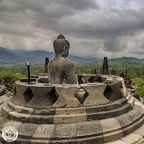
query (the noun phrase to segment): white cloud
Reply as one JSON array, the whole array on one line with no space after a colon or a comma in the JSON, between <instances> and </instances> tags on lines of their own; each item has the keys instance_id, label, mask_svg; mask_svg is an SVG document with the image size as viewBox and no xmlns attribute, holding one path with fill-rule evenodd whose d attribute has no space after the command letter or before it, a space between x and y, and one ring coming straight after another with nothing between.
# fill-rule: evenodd
<instances>
[{"instance_id":1,"label":"white cloud","mask_svg":"<svg viewBox=\"0 0 144 144\"><path fill-rule=\"evenodd\" d=\"M105 56L112 57L129 56L142 57L143 49L144 43L143 45L144 17L143 13L144 7L144 2L135 0L120 0L122 1L116 0L88 0L40 0L42 1L36 0L0 0L0 45L12 49L22 49L33 50L39 49L44 50L53 51L52 45L53 41L60 33L64 34L66 38L70 41L71 47L71 54L85 56L94 56L101 57Z\"/></svg>"}]
</instances>

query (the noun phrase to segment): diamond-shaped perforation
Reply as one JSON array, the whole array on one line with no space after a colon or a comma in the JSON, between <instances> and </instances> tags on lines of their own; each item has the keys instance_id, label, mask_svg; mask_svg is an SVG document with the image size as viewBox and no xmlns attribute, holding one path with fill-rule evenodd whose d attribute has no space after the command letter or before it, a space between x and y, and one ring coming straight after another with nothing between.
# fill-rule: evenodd
<instances>
[{"instance_id":1,"label":"diamond-shaped perforation","mask_svg":"<svg viewBox=\"0 0 144 144\"><path fill-rule=\"evenodd\" d=\"M23 95L24 97L25 103L27 103L33 98L33 94L31 89L30 88L29 86L25 91Z\"/></svg>"},{"instance_id":2,"label":"diamond-shaped perforation","mask_svg":"<svg viewBox=\"0 0 144 144\"><path fill-rule=\"evenodd\" d=\"M96 82L103 82L102 78L99 76L93 76L89 78L88 81L89 82L91 83Z\"/></svg>"},{"instance_id":3,"label":"diamond-shaped perforation","mask_svg":"<svg viewBox=\"0 0 144 144\"><path fill-rule=\"evenodd\" d=\"M113 91L110 87L111 86L107 86L105 90L104 91L104 96L108 99L110 99L112 95Z\"/></svg>"},{"instance_id":4,"label":"diamond-shaped perforation","mask_svg":"<svg viewBox=\"0 0 144 144\"><path fill-rule=\"evenodd\" d=\"M78 82L79 84L83 84L84 83L82 79L82 75L78 75Z\"/></svg>"},{"instance_id":5,"label":"diamond-shaped perforation","mask_svg":"<svg viewBox=\"0 0 144 144\"><path fill-rule=\"evenodd\" d=\"M82 105L88 96L88 94L84 89L80 88L77 92L75 96L80 102Z\"/></svg>"},{"instance_id":6,"label":"diamond-shaped perforation","mask_svg":"<svg viewBox=\"0 0 144 144\"><path fill-rule=\"evenodd\" d=\"M58 94L56 92L54 87L49 93L48 91L48 94L46 96L50 105L52 105L56 102L58 98Z\"/></svg>"}]
</instances>

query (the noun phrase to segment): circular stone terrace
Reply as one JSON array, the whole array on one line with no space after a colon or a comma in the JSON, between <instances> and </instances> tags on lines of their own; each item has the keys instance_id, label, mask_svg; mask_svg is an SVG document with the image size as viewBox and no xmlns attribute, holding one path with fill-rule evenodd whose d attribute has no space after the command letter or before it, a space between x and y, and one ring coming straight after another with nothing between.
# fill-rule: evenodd
<instances>
[{"instance_id":1,"label":"circular stone terrace","mask_svg":"<svg viewBox=\"0 0 144 144\"><path fill-rule=\"evenodd\" d=\"M125 86L123 78L110 75L84 74L82 75L78 75L78 84L65 84L61 85L57 84L55 85L47 83L46 84L47 78L43 76L38 77L35 81L31 81L29 84L23 80L17 81L15 84L15 89L14 96L10 97L0 106L1 112L0 122L1 122L0 128L1 132L3 128L7 126L13 126L17 128L19 133L18 140L14 143L19 143L23 144L28 143L33 144L37 143L46 144L93 144L112 143L112 141L116 141L116 144L139 143L143 142L144 133L142 131L144 128L143 124L144 122L144 106L128 92ZM1 135L0 140L3 141ZM130 143L130 138L132 139Z\"/></svg>"}]
</instances>

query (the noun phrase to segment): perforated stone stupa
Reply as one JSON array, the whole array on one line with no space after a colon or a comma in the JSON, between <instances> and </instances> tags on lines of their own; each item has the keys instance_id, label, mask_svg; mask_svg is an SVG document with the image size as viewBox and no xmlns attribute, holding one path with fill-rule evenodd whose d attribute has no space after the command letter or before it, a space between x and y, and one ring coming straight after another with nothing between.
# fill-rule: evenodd
<instances>
[{"instance_id":1,"label":"perforated stone stupa","mask_svg":"<svg viewBox=\"0 0 144 144\"><path fill-rule=\"evenodd\" d=\"M63 76L61 80L63 83L57 83L42 81L41 79L49 79L49 76L40 76L34 81L26 82L28 81L20 80L15 83L15 90L14 95L9 97L4 101L0 101L1 104L0 109L1 113L0 118L0 132L7 126L13 126L18 129L18 138L13 144L101 144L105 143L110 144L140 144L144 143L144 105L132 96L127 90L125 86L124 79L121 77L111 75L97 74L84 74L76 75L76 84L75 82L71 84L67 83L68 79L65 79L70 75L61 69ZM0 140L2 143L6 143L3 139L0 134ZM65 61L65 57L62 57Z\"/></svg>"}]
</instances>

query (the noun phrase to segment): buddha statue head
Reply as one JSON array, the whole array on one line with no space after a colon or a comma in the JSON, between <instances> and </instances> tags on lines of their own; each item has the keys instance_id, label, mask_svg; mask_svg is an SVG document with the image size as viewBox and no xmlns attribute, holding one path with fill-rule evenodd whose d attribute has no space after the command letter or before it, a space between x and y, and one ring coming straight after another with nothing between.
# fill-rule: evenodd
<instances>
[{"instance_id":1,"label":"buddha statue head","mask_svg":"<svg viewBox=\"0 0 144 144\"><path fill-rule=\"evenodd\" d=\"M69 53L70 45L70 44L61 33L57 38L58 39L54 40L53 45L55 52L56 55L60 55L64 57L67 57Z\"/></svg>"}]
</instances>

